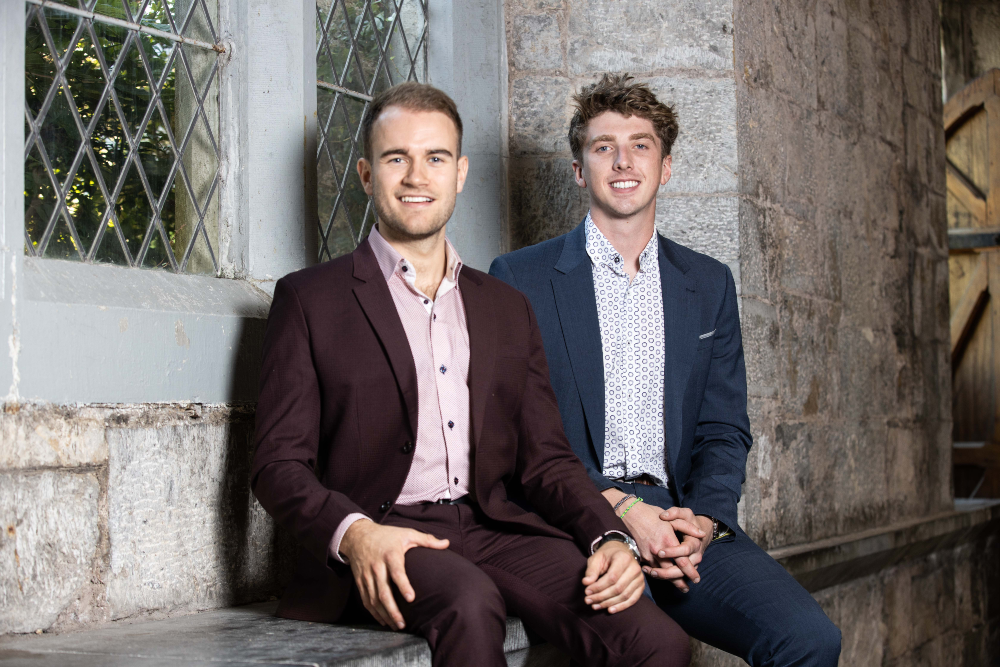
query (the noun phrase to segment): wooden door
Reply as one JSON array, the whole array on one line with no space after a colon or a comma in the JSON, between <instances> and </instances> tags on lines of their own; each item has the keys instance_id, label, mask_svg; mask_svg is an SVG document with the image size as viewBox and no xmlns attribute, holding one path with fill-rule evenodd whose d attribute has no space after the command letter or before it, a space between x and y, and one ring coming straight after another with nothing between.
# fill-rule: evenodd
<instances>
[{"instance_id":1,"label":"wooden door","mask_svg":"<svg viewBox=\"0 0 1000 667\"><path fill-rule=\"evenodd\" d=\"M1000 69L993 69L971 83L944 106L947 162L946 167L951 319L951 350L953 375L954 463L955 497L1000 498L1000 300Z\"/></svg>"}]
</instances>

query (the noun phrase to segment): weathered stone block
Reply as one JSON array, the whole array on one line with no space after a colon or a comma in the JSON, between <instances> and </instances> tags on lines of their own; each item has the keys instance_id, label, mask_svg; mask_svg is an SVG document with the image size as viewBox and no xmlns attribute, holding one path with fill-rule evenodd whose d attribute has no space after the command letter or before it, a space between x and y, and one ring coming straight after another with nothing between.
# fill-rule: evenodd
<instances>
[{"instance_id":1,"label":"weathered stone block","mask_svg":"<svg viewBox=\"0 0 1000 667\"><path fill-rule=\"evenodd\" d=\"M678 117L680 130L672 151L673 167L671 179L661 191L672 193L731 193L737 190L736 102L735 83L732 79L691 79L657 77L647 80L660 101L673 105Z\"/></svg>"},{"instance_id":2,"label":"weathered stone block","mask_svg":"<svg viewBox=\"0 0 1000 667\"><path fill-rule=\"evenodd\" d=\"M777 254L774 250L777 243L772 219L773 213L746 199L741 198L739 202L739 227L741 282L741 294L745 297L755 296L770 301L773 297L772 291L776 280L778 260Z\"/></svg>"},{"instance_id":3,"label":"weathered stone block","mask_svg":"<svg viewBox=\"0 0 1000 667\"><path fill-rule=\"evenodd\" d=\"M816 22L813 8L807 3L777 3L752 0L740 4L735 16L736 33L735 48L736 79L749 90L763 90L780 91L807 107L815 108L817 94L815 68L816 48Z\"/></svg>"},{"instance_id":4,"label":"weathered stone block","mask_svg":"<svg viewBox=\"0 0 1000 667\"><path fill-rule=\"evenodd\" d=\"M6 412L0 413L0 469L12 469L34 467L69 467L104 463L107 459L107 446L104 435L104 410L93 408L78 408L62 406L11 405Z\"/></svg>"},{"instance_id":5,"label":"weathered stone block","mask_svg":"<svg viewBox=\"0 0 1000 667\"><path fill-rule=\"evenodd\" d=\"M152 609L204 609L236 604L279 592L284 542L276 535L273 524L250 493L248 476L252 447L252 427L248 421L181 426L140 426L108 430L109 454L108 530L111 548L108 599L113 619Z\"/></svg>"},{"instance_id":6,"label":"weathered stone block","mask_svg":"<svg viewBox=\"0 0 1000 667\"><path fill-rule=\"evenodd\" d=\"M557 18L552 13L514 15L510 23L511 31L509 38L512 42L511 59L516 70L549 70L562 68L564 64L562 51L560 30Z\"/></svg>"},{"instance_id":7,"label":"weathered stone block","mask_svg":"<svg viewBox=\"0 0 1000 667\"><path fill-rule=\"evenodd\" d=\"M573 179L572 162L571 158L529 159L511 159L509 171L511 226L511 248L515 249L540 242L569 231L583 220L589 208L589 197L586 190L577 186Z\"/></svg>"},{"instance_id":8,"label":"weathered stone block","mask_svg":"<svg viewBox=\"0 0 1000 667\"><path fill-rule=\"evenodd\" d=\"M51 627L64 609L72 604L90 580L98 563L99 536L98 511L100 484L96 474L91 471L0 472L0 576L0 634L15 632L23 633Z\"/></svg>"},{"instance_id":9,"label":"weathered stone block","mask_svg":"<svg viewBox=\"0 0 1000 667\"><path fill-rule=\"evenodd\" d=\"M785 413L790 420L814 416L821 413L827 418L838 418L840 414L841 387L839 374L836 370L837 360L840 356L839 334L841 314L840 304L785 293L779 307L783 369L779 385Z\"/></svg>"},{"instance_id":10,"label":"weathered stone block","mask_svg":"<svg viewBox=\"0 0 1000 667\"><path fill-rule=\"evenodd\" d=\"M570 149L568 137L569 122L572 116L571 98L574 91L571 82L564 77L536 76L529 75L511 81L510 104L510 150L512 155L553 153L563 155L569 154Z\"/></svg>"},{"instance_id":11,"label":"weathered stone block","mask_svg":"<svg viewBox=\"0 0 1000 667\"><path fill-rule=\"evenodd\" d=\"M739 235L738 202L737 197L713 196L697 197L699 196L667 197L661 195L657 200L656 225L660 233L682 245L715 258L725 263L739 261Z\"/></svg>"},{"instance_id":12,"label":"weathered stone block","mask_svg":"<svg viewBox=\"0 0 1000 667\"><path fill-rule=\"evenodd\" d=\"M787 290L833 300L840 296L840 280L836 236L842 221L838 215L824 210L816 214L815 218L803 219L789 215L779 217L781 241L780 267L778 273L781 287Z\"/></svg>"},{"instance_id":13,"label":"weathered stone block","mask_svg":"<svg viewBox=\"0 0 1000 667\"><path fill-rule=\"evenodd\" d=\"M754 298L743 298L741 318L749 395L766 398L774 398L778 396L779 358L779 345L780 331L777 312L773 305Z\"/></svg>"},{"instance_id":14,"label":"weathered stone block","mask_svg":"<svg viewBox=\"0 0 1000 667\"><path fill-rule=\"evenodd\" d=\"M570 71L577 75L611 71L641 72L664 68L701 68L715 70L732 70L733 54L732 4L731 0L692 1L624 4L611 0L586 0L570 4L568 56Z\"/></svg>"}]
</instances>

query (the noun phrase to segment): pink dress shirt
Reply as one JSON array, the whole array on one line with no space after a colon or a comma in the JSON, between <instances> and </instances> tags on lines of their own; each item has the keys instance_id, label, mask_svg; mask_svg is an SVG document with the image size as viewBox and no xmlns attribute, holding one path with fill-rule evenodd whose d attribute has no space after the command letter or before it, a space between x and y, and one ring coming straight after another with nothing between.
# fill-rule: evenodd
<instances>
[{"instance_id":1,"label":"pink dress shirt","mask_svg":"<svg viewBox=\"0 0 1000 667\"><path fill-rule=\"evenodd\" d=\"M396 504L411 505L447 498L456 499L469 494L470 476L470 420L468 374L470 351L466 315L458 283L462 263L452 244L446 240L447 267L444 278L433 300L416 288L416 271L373 227L368 239L388 286L409 343L415 366L418 386L418 418L416 444L410 469ZM370 518L360 512L346 516L331 538L330 555L344 563L339 551L339 545L348 528L356 521Z\"/></svg>"}]
</instances>

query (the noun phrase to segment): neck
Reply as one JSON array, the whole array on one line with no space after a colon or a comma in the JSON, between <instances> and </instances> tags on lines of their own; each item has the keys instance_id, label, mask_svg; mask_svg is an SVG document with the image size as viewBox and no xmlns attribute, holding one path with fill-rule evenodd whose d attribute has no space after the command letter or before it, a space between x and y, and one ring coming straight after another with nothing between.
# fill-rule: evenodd
<instances>
[{"instance_id":1,"label":"neck","mask_svg":"<svg viewBox=\"0 0 1000 667\"><path fill-rule=\"evenodd\" d=\"M378 231L389 244L406 259L416 272L416 287L427 296L433 299L445 275L447 267L447 256L445 226L429 237L416 239L398 234L389 225L379 225Z\"/></svg>"},{"instance_id":2,"label":"neck","mask_svg":"<svg viewBox=\"0 0 1000 667\"><path fill-rule=\"evenodd\" d=\"M627 274L633 278L639 269L639 257L642 252L655 232L655 199L653 205L634 215L625 217L612 216L592 205L591 212L591 218L595 225L608 240L618 253L622 256Z\"/></svg>"}]
</instances>

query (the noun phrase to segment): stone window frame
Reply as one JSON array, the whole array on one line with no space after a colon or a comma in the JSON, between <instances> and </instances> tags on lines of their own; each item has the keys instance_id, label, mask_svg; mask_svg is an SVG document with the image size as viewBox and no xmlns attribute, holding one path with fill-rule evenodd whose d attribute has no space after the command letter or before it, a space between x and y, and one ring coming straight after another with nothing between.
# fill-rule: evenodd
<instances>
[{"instance_id":1,"label":"stone window frame","mask_svg":"<svg viewBox=\"0 0 1000 667\"><path fill-rule=\"evenodd\" d=\"M220 245L218 255L220 278L28 257L24 253L24 73L25 1L0 1L0 84L7 93L0 108L0 378L0 393L7 403L105 404L191 402L215 404L255 401L259 354L274 281L287 273L313 264L318 254L316 179L316 89L315 0L219 0L219 29L226 52L220 64ZM448 232L468 265L485 270L494 256L506 248L506 60L502 8L489 0L428 0L428 79L457 99L467 128L463 147L473 163L469 175L484 185L460 200ZM268 57L253 59L248 45Z\"/></svg>"}]
</instances>

